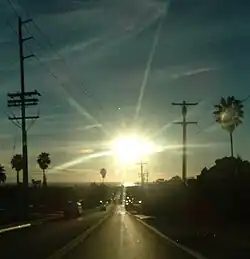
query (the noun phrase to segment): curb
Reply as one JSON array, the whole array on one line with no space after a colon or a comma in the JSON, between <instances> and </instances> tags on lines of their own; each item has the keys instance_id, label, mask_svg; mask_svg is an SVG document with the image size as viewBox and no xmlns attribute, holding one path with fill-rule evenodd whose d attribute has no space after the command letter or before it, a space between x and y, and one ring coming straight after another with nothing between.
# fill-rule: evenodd
<instances>
[{"instance_id":1,"label":"curb","mask_svg":"<svg viewBox=\"0 0 250 259\"><path fill-rule=\"evenodd\" d=\"M61 219L63 219L63 214L56 214L53 216L48 216L43 218L37 219L27 222L20 222L15 224L11 224L0 227L0 234L2 234L10 231L19 230L19 229L31 227L36 225L45 223L46 222ZM96 211L98 211L99 207L95 207L97 208L88 209L84 211L83 212L83 216L86 215L90 214Z\"/></svg>"},{"instance_id":2,"label":"curb","mask_svg":"<svg viewBox=\"0 0 250 259\"><path fill-rule=\"evenodd\" d=\"M66 254L77 246L86 239L100 226L113 214L110 213L100 220L97 223L86 230L84 232L74 239L58 250L48 257L45 259L57 259L61 258Z\"/></svg>"},{"instance_id":3,"label":"curb","mask_svg":"<svg viewBox=\"0 0 250 259\"><path fill-rule=\"evenodd\" d=\"M39 219L24 223L20 224L13 225L9 225L2 228L0 228L0 234L1 234L12 231L21 229L30 227L35 225L44 223L44 222L56 220L62 218L62 216L52 216L43 219Z\"/></svg>"},{"instance_id":4,"label":"curb","mask_svg":"<svg viewBox=\"0 0 250 259\"><path fill-rule=\"evenodd\" d=\"M145 222L134 215L133 215L128 212L127 213L127 214L133 217L142 224L153 232L160 236L172 244L184 251L188 254L192 256L197 259L208 259L208 258L200 254L200 253L193 250L185 246L180 244L173 240L168 237L154 227L153 227Z\"/></svg>"},{"instance_id":5,"label":"curb","mask_svg":"<svg viewBox=\"0 0 250 259\"><path fill-rule=\"evenodd\" d=\"M27 224L18 225L10 227L0 229L0 234L11 231L24 228L31 227L31 223L27 223Z\"/></svg>"}]
</instances>

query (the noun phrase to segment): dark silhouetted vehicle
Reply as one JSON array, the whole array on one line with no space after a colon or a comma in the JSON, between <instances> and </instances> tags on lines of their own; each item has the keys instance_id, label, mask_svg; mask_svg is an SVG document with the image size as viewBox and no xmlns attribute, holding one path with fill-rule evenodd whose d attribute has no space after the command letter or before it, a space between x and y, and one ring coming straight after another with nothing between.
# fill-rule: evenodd
<instances>
[{"instance_id":1,"label":"dark silhouetted vehicle","mask_svg":"<svg viewBox=\"0 0 250 259\"><path fill-rule=\"evenodd\" d=\"M68 201L64 209L64 217L67 218L74 218L78 217L82 215L82 206L80 202Z\"/></svg>"},{"instance_id":2,"label":"dark silhouetted vehicle","mask_svg":"<svg viewBox=\"0 0 250 259\"><path fill-rule=\"evenodd\" d=\"M106 205L104 204L103 203L100 207L100 211L106 211Z\"/></svg>"}]
</instances>

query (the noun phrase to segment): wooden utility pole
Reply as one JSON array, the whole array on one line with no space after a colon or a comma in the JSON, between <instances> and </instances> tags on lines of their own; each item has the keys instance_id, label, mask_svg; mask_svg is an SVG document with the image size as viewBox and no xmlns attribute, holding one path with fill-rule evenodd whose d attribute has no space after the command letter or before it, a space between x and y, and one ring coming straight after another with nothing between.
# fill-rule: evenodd
<instances>
[{"instance_id":1,"label":"wooden utility pole","mask_svg":"<svg viewBox=\"0 0 250 259\"><path fill-rule=\"evenodd\" d=\"M33 20L29 19L24 21L23 22L19 16L18 21L18 39L19 49L20 71L20 92L8 93L8 107L20 107L21 111L21 116L17 117L9 117L10 120L21 120L22 138L22 146L23 168L23 176L24 198L24 206L25 214L27 217L28 209L28 187L29 183L28 162L28 149L27 140L26 119L36 119L40 116L26 116L26 106L32 106L37 105L39 101L37 97L41 94L36 91L25 92L25 88L24 65L24 60L35 56L32 54L24 57L23 50L23 43L33 38L31 37L23 38L22 30L22 26Z\"/></svg>"},{"instance_id":2,"label":"wooden utility pole","mask_svg":"<svg viewBox=\"0 0 250 259\"><path fill-rule=\"evenodd\" d=\"M148 164L141 161L141 162L137 164L140 165L140 171L141 185L142 189L144 186L144 181L145 183L144 178L144 165Z\"/></svg>"},{"instance_id":3,"label":"wooden utility pole","mask_svg":"<svg viewBox=\"0 0 250 259\"><path fill-rule=\"evenodd\" d=\"M183 107L182 108L182 114L183 118L182 122L174 122L174 124L178 124L183 126L183 152L182 157L183 155L182 164L182 179L186 184L187 176L187 149L186 145L187 131L187 125L193 124L197 124L197 122L192 121L188 121L186 120L187 114L187 106L194 106L199 104L197 103L189 103L185 101L181 102L183 103L172 103L172 105L179 106Z\"/></svg>"}]
</instances>

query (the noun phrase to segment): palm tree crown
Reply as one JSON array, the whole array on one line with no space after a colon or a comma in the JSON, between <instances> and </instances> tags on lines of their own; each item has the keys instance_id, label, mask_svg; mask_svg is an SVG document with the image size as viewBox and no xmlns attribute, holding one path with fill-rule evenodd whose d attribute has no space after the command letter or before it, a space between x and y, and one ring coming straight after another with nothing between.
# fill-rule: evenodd
<instances>
[{"instance_id":1,"label":"palm tree crown","mask_svg":"<svg viewBox=\"0 0 250 259\"><path fill-rule=\"evenodd\" d=\"M217 123L221 124L222 128L230 132L233 132L236 127L240 124L242 123L242 119L244 114L242 101L238 100L236 100L234 96L230 96L226 99L222 97L219 104L214 106L216 110L212 113L215 115L215 119Z\"/></svg>"},{"instance_id":2,"label":"palm tree crown","mask_svg":"<svg viewBox=\"0 0 250 259\"><path fill-rule=\"evenodd\" d=\"M40 168L42 169L43 173L43 186L46 187L47 185L47 179L45 174L45 170L48 169L48 168L51 163L50 154L45 152L43 152L39 154L37 158L37 162Z\"/></svg>"},{"instance_id":3,"label":"palm tree crown","mask_svg":"<svg viewBox=\"0 0 250 259\"><path fill-rule=\"evenodd\" d=\"M44 171L47 169L48 169L49 165L51 164L50 155L49 153L43 152L42 153L38 155L37 160L37 162L40 168Z\"/></svg>"},{"instance_id":4,"label":"palm tree crown","mask_svg":"<svg viewBox=\"0 0 250 259\"><path fill-rule=\"evenodd\" d=\"M102 168L100 171L101 176L103 180L103 182L106 176L107 172L105 168Z\"/></svg>"},{"instance_id":5,"label":"palm tree crown","mask_svg":"<svg viewBox=\"0 0 250 259\"><path fill-rule=\"evenodd\" d=\"M228 131L230 135L231 151L231 155L233 158L233 132L237 126L241 124L244 113L243 108L244 107L242 101L238 100L233 96L229 96L227 99L223 98L222 97L219 104L214 106L215 107L215 111L213 113L215 117L216 122L220 124L222 128Z\"/></svg>"}]
</instances>

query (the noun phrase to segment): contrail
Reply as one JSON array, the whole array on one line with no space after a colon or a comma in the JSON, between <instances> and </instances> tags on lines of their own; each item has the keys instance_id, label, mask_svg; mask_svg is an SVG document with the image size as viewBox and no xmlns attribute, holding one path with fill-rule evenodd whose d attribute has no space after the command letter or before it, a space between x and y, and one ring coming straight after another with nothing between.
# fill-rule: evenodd
<instances>
[{"instance_id":1,"label":"contrail","mask_svg":"<svg viewBox=\"0 0 250 259\"><path fill-rule=\"evenodd\" d=\"M83 156L79 157L74 160L70 161L58 166L54 167L51 171L53 172L69 168L70 167L83 163L91 159L96 158L102 157L105 156L109 156L111 154L110 151L103 151L105 152L94 153L96 154L91 154L87 156Z\"/></svg>"},{"instance_id":2,"label":"contrail","mask_svg":"<svg viewBox=\"0 0 250 259\"><path fill-rule=\"evenodd\" d=\"M100 125L99 128L102 129L103 132L108 135L108 133L101 123L94 117L83 107L74 99L72 97L68 97L68 100L69 104L73 107L80 113L87 118L93 122L97 125Z\"/></svg>"},{"instance_id":3,"label":"contrail","mask_svg":"<svg viewBox=\"0 0 250 259\"><path fill-rule=\"evenodd\" d=\"M142 83L140 90L140 92L136 108L135 119L135 121L138 117L141 107L144 94L146 85L147 85L148 77L151 69L151 65L153 60L158 43L164 20L165 17L169 9L170 3L170 1L168 1L165 7L162 12L158 26L155 32L155 33L151 50L149 54L148 60L146 66Z\"/></svg>"}]
</instances>

